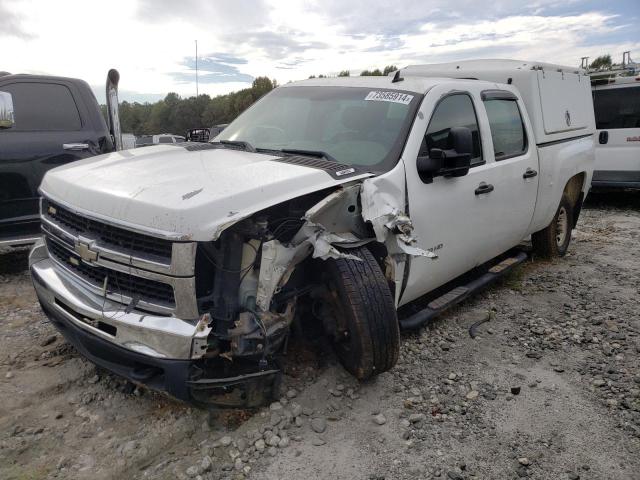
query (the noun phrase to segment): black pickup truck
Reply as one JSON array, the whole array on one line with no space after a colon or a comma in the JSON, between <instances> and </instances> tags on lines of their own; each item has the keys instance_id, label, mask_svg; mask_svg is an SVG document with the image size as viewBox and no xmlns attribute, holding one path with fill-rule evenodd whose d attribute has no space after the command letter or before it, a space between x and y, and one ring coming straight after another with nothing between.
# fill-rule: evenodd
<instances>
[{"instance_id":1,"label":"black pickup truck","mask_svg":"<svg viewBox=\"0 0 640 480\"><path fill-rule=\"evenodd\" d=\"M119 76L115 70L110 70L107 82L108 101L110 86L113 100L113 90L115 84L115 118L110 116L109 127L105 121L93 92L84 80L49 76L0 74L0 246L16 246L32 243L39 235L40 229L38 188L46 171L63 164L115 150L120 137L117 115L117 84Z\"/></svg>"}]
</instances>

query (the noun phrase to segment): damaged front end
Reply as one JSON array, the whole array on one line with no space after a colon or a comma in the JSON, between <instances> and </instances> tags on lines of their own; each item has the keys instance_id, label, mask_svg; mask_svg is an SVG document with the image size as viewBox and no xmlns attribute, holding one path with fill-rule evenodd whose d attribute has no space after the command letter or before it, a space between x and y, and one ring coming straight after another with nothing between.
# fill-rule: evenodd
<instances>
[{"instance_id":1,"label":"damaged front end","mask_svg":"<svg viewBox=\"0 0 640 480\"><path fill-rule=\"evenodd\" d=\"M348 250L368 245L374 251L397 302L408 255L435 256L414 246L411 221L398 199L405 198L394 191L382 194L389 187L375 178L318 192L288 201L259 212L227 228L215 241L198 244L195 270L199 312L203 314L203 327L211 328L207 340L201 344L203 367L199 375L189 382L196 401L224 404L231 399L253 404L276 393L280 373L278 357L285 350L292 323L308 321L321 323L325 331L337 322L314 316L314 304L323 299L325 288L321 261L342 258L360 260Z\"/></svg>"},{"instance_id":2,"label":"damaged front end","mask_svg":"<svg viewBox=\"0 0 640 480\"><path fill-rule=\"evenodd\" d=\"M356 251L366 245L373 254L398 305L409 255L435 256L415 247L411 222L405 209L402 182L376 177L334 186L293 198L245 216L222 227L211 241L193 241L187 238L160 239L94 218L45 198L42 213L44 240L36 245L30 256L31 275L42 308L69 342L91 361L127 378L186 401L218 407L254 408L277 396L282 372L279 359L286 350L291 330L293 324L313 324L315 333L337 337L345 330L339 319L328 316L325 261L344 259L360 261Z\"/></svg>"}]
</instances>

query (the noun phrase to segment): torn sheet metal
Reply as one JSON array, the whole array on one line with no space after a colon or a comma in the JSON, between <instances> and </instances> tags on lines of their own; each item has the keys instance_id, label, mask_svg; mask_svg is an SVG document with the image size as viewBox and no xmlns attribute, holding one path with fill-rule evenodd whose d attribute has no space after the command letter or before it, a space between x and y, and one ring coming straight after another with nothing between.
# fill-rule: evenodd
<instances>
[{"instance_id":1,"label":"torn sheet metal","mask_svg":"<svg viewBox=\"0 0 640 480\"><path fill-rule=\"evenodd\" d=\"M291 270L310 253L311 248L309 244L302 244L295 246L286 246L277 240L272 240L262 245L262 253L256 298L256 303L259 309L264 312L269 311L271 300L282 280L290 269Z\"/></svg>"},{"instance_id":2,"label":"torn sheet metal","mask_svg":"<svg viewBox=\"0 0 640 480\"><path fill-rule=\"evenodd\" d=\"M314 258L329 259L346 258L361 261L359 257L339 251L333 244L340 246L355 243L361 243L363 240L349 234L341 235L328 232L322 225L312 223L307 221L298 232L289 245L285 245L277 240L272 240L263 244L262 256L256 298L256 303L260 310L268 312L271 300L280 287L286 283L294 269L298 264L310 255Z\"/></svg>"},{"instance_id":3,"label":"torn sheet metal","mask_svg":"<svg viewBox=\"0 0 640 480\"><path fill-rule=\"evenodd\" d=\"M362 215L365 220L371 223L378 241L386 244L390 254L397 253L396 247L403 253L414 256L423 256L429 258L438 258L434 253L419 248L414 245L418 240L412 235L413 227L411 219L404 211L404 193L392 182L384 178L374 178L363 181L361 193ZM395 235L395 241L390 241L389 234Z\"/></svg>"}]
</instances>

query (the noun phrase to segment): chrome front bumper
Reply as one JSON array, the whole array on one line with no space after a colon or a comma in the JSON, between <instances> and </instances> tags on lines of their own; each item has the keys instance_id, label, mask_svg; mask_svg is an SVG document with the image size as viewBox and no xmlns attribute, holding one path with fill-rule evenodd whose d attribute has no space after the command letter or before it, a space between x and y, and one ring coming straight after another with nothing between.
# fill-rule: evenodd
<instances>
[{"instance_id":1,"label":"chrome front bumper","mask_svg":"<svg viewBox=\"0 0 640 480\"><path fill-rule=\"evenodd\" d=\"M159 316L134 310L127 312L121 303L114 302L88 289L86 284L79 281L50 258L46 246L40 239L32 249L29 258L29 265L36 293L45 310L63 317L74 326L121 347L133 352L158 359L174 359L185 360L201 358L206 346L210 328L204 324L198 325L173 316Z\"/></svg>"}]
</instances>

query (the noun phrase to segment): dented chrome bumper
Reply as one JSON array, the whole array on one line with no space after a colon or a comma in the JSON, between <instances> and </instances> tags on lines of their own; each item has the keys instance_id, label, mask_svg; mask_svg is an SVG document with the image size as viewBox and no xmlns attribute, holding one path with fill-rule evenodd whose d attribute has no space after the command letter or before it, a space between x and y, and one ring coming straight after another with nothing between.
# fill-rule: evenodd
<instances>
[{"instance_id":1,"label":"dented chrome bumper","mask_svg":"<svg viewBox=\"0 0 640 480\"><path fill-rule=\"evenodd\" d=\"M174 316L164 316L133 310L127 311L121 303L114 302L89 289L87 284L79 280L50 258L45 243L40 239L30 253L29 264L34 286L39 299L45 311L55 312L77 327L107 341L131 351L151 357L163 359L195 359L201 356L201 346L205 346L210 329L199 329L194 321L186 321Z\"/></svg>"}]
</instances>

